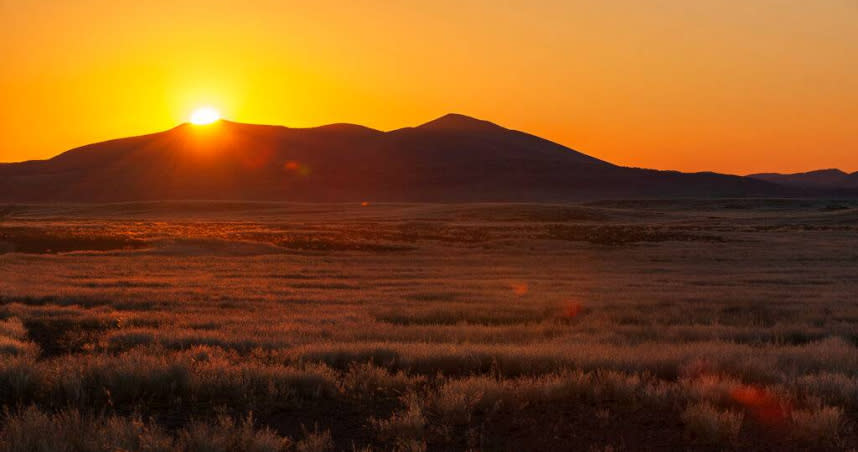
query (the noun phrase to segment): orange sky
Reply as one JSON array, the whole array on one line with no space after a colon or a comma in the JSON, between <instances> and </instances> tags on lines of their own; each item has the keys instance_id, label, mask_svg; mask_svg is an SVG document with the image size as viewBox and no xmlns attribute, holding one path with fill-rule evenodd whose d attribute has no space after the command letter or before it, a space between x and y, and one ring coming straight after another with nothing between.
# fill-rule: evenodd
<instances>
[{"instance_id":1,"label":"orange sky","mask_svg":"<svg viewBox=\"0 0 858 452\"><path fill-rule=\"evenodd\" d=\"M448 112L460 112L542 136L614 163L655 168L746 173L760 171L798 171L828 167L858 171L858 3L854 0L630 0L412 1L352 0L332 1L0 0L0 161L46 158L73 147L96 141L162 130L184 121L197 105L214 105L230 120L304 127L334 122L353 122L385 130L421 123Z\"/></svg>"}]
</instances>

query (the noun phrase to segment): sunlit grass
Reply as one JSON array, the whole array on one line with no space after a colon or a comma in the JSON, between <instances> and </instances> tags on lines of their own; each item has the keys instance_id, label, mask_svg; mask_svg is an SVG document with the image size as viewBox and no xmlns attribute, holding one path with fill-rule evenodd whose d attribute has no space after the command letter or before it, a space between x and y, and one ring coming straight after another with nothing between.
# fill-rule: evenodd
<instances>
[{"instance_id":1,"label":"sunlit grass","mask_svg":"<svg viewBox=\"0 0 858 452\"><path fill-rule=\"evenodd\" d=\"M379 218L343 219L341 209L303 206L310 213L275 213L258 220L218 217L216 221L164 218L156 220L28 220L3 237L30 241L45 221L66 248L49 253L30 242L36 252L0 254L0 402L4 409L0 450L30 450L78 441L79 450L326 450L503 450L506 433L516 428L523 449L550 447L553 435L597 451L628 447L645 425L675 448L772 449L839 449L858 446L854 433L858 395L858 317L856 263L847 252L855 234L836 229L807 233L787 217L786 232L760 231L772 218L688 225L680 212L661 222L616 208L580 207L583 218L549 209L459 206L373 207ZM98 248L131 240L141 246ZM616 227L600 227L596 221L617 221ZM94 432L94 439L83 438L77 429ZM77 237L107 237L94 243Z\"/></svg>"}]
</instances>

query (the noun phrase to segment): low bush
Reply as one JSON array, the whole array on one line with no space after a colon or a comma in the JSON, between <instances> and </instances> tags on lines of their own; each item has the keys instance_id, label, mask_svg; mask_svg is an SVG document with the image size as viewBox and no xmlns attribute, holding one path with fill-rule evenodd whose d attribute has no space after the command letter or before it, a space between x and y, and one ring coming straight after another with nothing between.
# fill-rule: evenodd
<instances>
[{"instance_id":1,"label":"low bush","mask_svg":"<svg viewBox=\"0 0 858 452\"><path fill-rule=\"evenodd\" d=\"M689 405L682 414L681 418L693 440L702 443L723 446L729 446L736 441L745 415L739 412L720 410L707 402Z\"/></svg>"}]
</instances>

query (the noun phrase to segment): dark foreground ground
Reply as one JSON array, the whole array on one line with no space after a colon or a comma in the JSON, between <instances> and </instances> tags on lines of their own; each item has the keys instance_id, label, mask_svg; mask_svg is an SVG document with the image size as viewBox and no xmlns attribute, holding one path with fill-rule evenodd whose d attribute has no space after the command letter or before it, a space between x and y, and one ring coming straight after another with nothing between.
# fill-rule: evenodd
<instances>
[{"instance_id":1,"label":"dark foreground ground","mask_svg":"<svg viewBox=\"0 0 858 452\"><path fill-rule=\"evenodd\" d=\"M179 203L0 207L0 388L2 451L457 450L855 450L858 441L858 203L824 201L725 201L621 202L573 205L338 205Z\"/></svg>"}]
</instances>

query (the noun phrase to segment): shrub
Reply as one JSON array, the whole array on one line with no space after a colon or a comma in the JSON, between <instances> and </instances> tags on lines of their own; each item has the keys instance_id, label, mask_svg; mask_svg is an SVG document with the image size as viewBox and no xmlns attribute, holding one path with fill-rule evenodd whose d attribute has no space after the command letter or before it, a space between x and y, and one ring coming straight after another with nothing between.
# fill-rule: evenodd
<instances>
[{"instance_id":1,"label":"shrub","mask_svg":"<svg viewBox=\"0 0 858 452\"><path fill-rule=\"evenodd\" d=\"M688 406L681 416L687 430L692 436L694 440L707 444L728 445L736 440L742 425L744 415L738 412L722 411L705 402Z\"/></svg>"},{"instance_id":2,"label":"shrub","mask_svg":"<svg viewBox=\"0 0 858 452\"><path fill-rule=\"evenodd\" d=\"M0 336L0 356L6 355L21 356L34 356L38 355L38 346L37 346L31 342L27 342L12 338Z\"/></svg>"},{"instance_id":3,"label":"shrub","mask_svg":"<svg viewBox=\"0 0 858 452\"><path fill-rule=\"evenodd\" d=\"M22 322L16 316L5 320L0 320L0 357L7 355L36 357L39 353L39 347L35 344L26 340L27 332Z\"/></svg>"},{"instance_id":4,"label":"shrub","mask_svg":"<svg viewBox=\"0 0 858 452\"><path fill-rule=\"evenodd\" d=\"M27 333L26 329L21 321L16 317L12 317L4 320L0 320L0 336L5 337L20 339L24 338Z\"/></svg>"},{"instance_id":5,"label":"shrub","mask_svg":"<svg viewBox=\"0 0 858 452\"><path fill-rule=\"evenodd\" d=\"M107 343L109 351L119 352L128 350L136 347L148 345L155 343L156 337L152 331L144 329L133 329L135 330L118 331L110 333L107 337Z\"/></svg>"},{"instance_id":6,"label":"shrub","mask_svg":"<svg viewBox=\"0 0 858 452\"><path fill-rule=\"evenodd\" d=\"M34 407L29 407L17 413L9 414L0 437L0 452L105 452L128 451L165 452L284 452L290 449L291 441L267 429L255 429L250 415L239 423L227 416L221 416L213 423L195 421L177 433L175 439L153 423L147 423L138 418L118 416L98 417L82 414L76 410L63 410L53 414L44 412ZM321 451L326 449L304 449L308 451Z\"/></svg>"},{"instance_id":7,"label":"shrub","mask_svg":"<svg viewBox=\"0 0 858 452\"><path fill-rule=\"evenodd\" d=\"M474 376L460 379L449 380L427 396L426 404L429 411L440 418L445 425L469 425L475 411L492 409L506 402L508 404L514 399L515 393L511 386L490 377L482 376Z\"/></svg>"},{"instance_id":8,"label":"shrub","mask_svg":"<svg viewBox=\"0 0 858 452\"><path fill-rule=\"evenodd\" d=\"M354 363L349 369L343 378L342 387L349 396L357 398L371 397L376 394L402 394L408 389L427 380L423 376L411 377L402 371L393 373L384 368L375 366L371 363Z\"/></svg>"},{"instance_id":9,"label":"shrub","mask_svg":"<svg viewBox=\"0 0 858 452\"><path fill-rule=\"evenodd\" d=\"M796 410L792 411L790 416L793 426L792 434L795 439L807 443L816 445L825 444L832 444L836 442L839 436L843 415L843 410L838 407L825 406L816 408Z\"/></svg>"},{"instance_id":10,"label":"shrub","mask_svg":"<svg viewBox=\"0 0 858 452\"><path fill-rule=\"evenodd\" d=\"M32 406L18 413L9 416L0 436L0 452L31 452L35 451L56 452L110 452L118 450L158 452L175 451L172 439L156 426L144 423L140 419L119 417L97 418L81 415L77 410L67 410L54 414L45 413Z\"/></svg>"},{"instance_id":11,"label":"shrub","mask_svg":"<svg viewBox=\"0 0 858 452\"><path fill-rule=\"evenodd\" d=\"M809 393L821 398L827 403L858 406L858 378L840 373L831 373L827 372L818 374L808 375L801 377L796 381L796 385L805 392Z\"/></svg>"},{"instance_id":12,"label":"shrub","mask_svg":"<svg viewBox=\"0 0 858 452\"><path fill-rule=\"evenodd\" d=\"M13 405L32 400L35 396L42 383L44 376L36 369L35 364L32 358L18 357L6 357L0 361L0 403L7 405Z\"/></svg>"},{"instance_id":13,"label":"shrub","mask_svg":"<svg viewBox=\"0 0 858 452\"><path fill-rule=\"evenodd\" d=\"M233 451L254 452L284 452L291 446L291 440L280 436L268 429L254 429L252 415L248 415L243 421L237 422L229 416L220 416L216 423L194 422L180 434L179 443L179 449L188 452L229 452Z\"/></svg>"},{"instance_id":14,"label":"shrub","mask_svg":"<svg viewBox=\"0 0 858 452\"><path fill-rule=\"evenodd\" d=\"M304 433L305 437L295 445L295 450L298 452L326 452L332 450L334 447L334 443L330 431L319 432L317 425L312 432L304 429Z\"/></svg>"},{"instance_id":15,"label":"shrub","mask_svg":"<svg viewBox=\"0 0 858 452\"><path fill-rule=\"evenodd\" d=\"M46 388L48 400L57 405L69 404L80 407L112 405L131 406L142 401L151 401L172 402L177 398L188 394L191 381L191 370L187 363L154 354L147 354L142 353L127 353L119 356L89 355L85 357L69 356L54 360L46 371L51 374L50 387Z\"/></svg>"},{"instance_id":16,"label":"shrub","mask_svg":"<svg viewBox=\"0 0 858 452\"><path fill-rule=\"evenodd\" d=\"M234 364L217 361L200 362L195 366L192 383L192 396L199 400L206 401L214 400L227 402L233 405L251 404L263 401L293 402L299 400L326 398L331 398L338 394L336 375L327 367L320 365L307 365L300 367L269 365L251 362L243 364Z\"/></svg>"},{"instance_id":17,"label":"shrub","mask_svg":"<svg viewBox=\"0 0 858 452\"><path fill-rule=\"evenodd\" d=\"M424 415L420 398L415 392L410 392L401 398L405 406L402 410L395 412L389 419L371 419L371 423L378 433L379 438L383 441L392 442L401 450L420 450L417 446L422 445L425 449L425 432L427 421Z\"/></svg>"}]
</instances>

